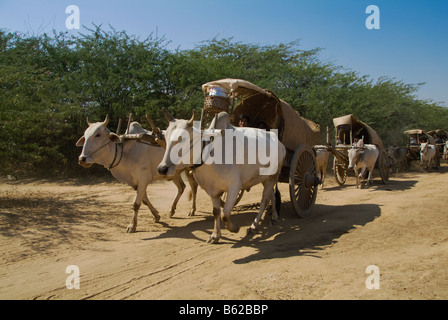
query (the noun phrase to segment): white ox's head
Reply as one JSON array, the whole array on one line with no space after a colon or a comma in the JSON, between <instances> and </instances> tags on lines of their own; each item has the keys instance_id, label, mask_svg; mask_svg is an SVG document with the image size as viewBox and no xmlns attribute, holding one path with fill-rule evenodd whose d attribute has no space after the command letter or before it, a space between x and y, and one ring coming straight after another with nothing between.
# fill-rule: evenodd
<instances>
[{"instance_id":1,"label":"white ox's head","mask_svg":"<svg viewBox=\"0 0 448 320\"><path fill-rule=\"evenodd\" d=\"M429 146L429 142L424 142L426 143L421 143L420 153L423 155L426 155L428 151Z\"/></svg>"},{"instance_id":2,"label":"white ox's head","mask_svg":"<svg viewBox=\"0 0 448 320\"><path fill-rule=\"evenodd\" d=\"M353 144L352 148L348 150L348 169L352 169L358 164L359 160L361 160L362 155L364 152L364 138L363 138L353 143Z\"/></svg>"},{"instance_id":3,"label":"white ox's head","mask_svg":"<svg viewBox=\"0 0 448 320\"><path fill-rule=\"evenodd\" d=\"M364 143L363 139L361 139L354 143L352 148L348 150L348 156L349 162L348 169L353 169L360 160L364 152L363 147L364 149Z\"/></svg>"},{"instance_id":4,"label":"white ox's head","mask_svg":"<svg viewBox=\"0 0 448 320\"><path fill-rule=\"evenodd\" d=\"M83 136L77 141L76 146L83 147L82 151L78 159L78 163L85 168L89 168L95 163L103 165L107 165L110 160L110 155L114 150L113 144L120 141L119 136L114 133L111 133L107 128L109 118L107 114L104 122L91 123L87 120L89 126L85 131Z\"/></svg>"},{"instance_id":5,"label":"white ox's head","mask_svg":"<svg viewBox=\"0 0 448 320\"><path fill-rule=\"evenodd\" d=\"M169 125L165 133L166 148L164 156L158 167L159 174L169 176L173 176L176 171L183 168L193 164L192 152L189 152L192 147L193 139L193 123L195 120L196 114L195 110L191 119L189 120L175 119L164 107L163 110L165 117L169 122ZM179 155L176 159L171 158L174 155Z\"/></svg>"},{"instance_id":6,"label":"white ox's head","mask_svg":"<svg viewBox=\"0 0 448 320\"><path fill-rule=\"evenodd\" d=\"M353 169L360 160L364 151L362 148L356 147L352 147L348 152L348 156L349 162L348 169Z\"/></svg>"}]
</instances>

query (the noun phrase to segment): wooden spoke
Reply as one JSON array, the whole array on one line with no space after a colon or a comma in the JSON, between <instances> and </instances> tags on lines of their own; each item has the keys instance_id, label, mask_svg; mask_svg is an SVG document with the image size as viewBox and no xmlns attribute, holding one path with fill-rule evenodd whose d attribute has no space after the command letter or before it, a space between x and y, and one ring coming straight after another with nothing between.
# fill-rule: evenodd
<instances>
[{"instance_id":1,"label":"wooden spoke","mask_svg":"<svg viewBox=\"0 0 448 320\"><path fill-rule=\"evenodd\" d=\"M318 182L315 155L311 147L302 144L296 151L291 162L289 182L290 186L290 196L292 205L297 215L303 218L311 215L311 208L315 202L318 188L317 187Z\"/></svg>"}]
</instances>

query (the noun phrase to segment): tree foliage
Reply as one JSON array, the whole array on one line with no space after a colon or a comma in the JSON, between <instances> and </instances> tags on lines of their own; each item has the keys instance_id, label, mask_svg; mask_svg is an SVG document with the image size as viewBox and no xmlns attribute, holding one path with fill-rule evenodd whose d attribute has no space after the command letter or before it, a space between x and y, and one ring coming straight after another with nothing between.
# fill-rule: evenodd
<instances>
[{"instance_id":1,"label":"tree foliage","mask_svg":"<svg viewBox=\"0 0 448 320\"><path fill-rule=\"evenodd\" d=\"M148 113L161 128L167 127L160 108L166 107L179 118L189 118L193 109L200 110L203 103L202 83L223 78L240 78L269 89L291 105L303 116L320 124L322 128L332 127L332 118L351 113L373 127L387 144L403 143L403 130L413 128L432 129L448 127L448 110L432 102L419 100L415 95L421 84L408 84L388 78L373 80L368 77L332 64L322 62L319 58L320 49L302 50L299 41L283 44L266 46L236 42L231 39L212 39L201 43L191 50L167 50L168 41L150 36L142 40L123 31L118 32L111 27L107 30L97 25L75 37L64 33L35 36L0 31L0 140L1 166L3 171L47 169L83 174L87 170L79 171L76 160L80 151L74 144L86 128L86 116L92 121L102 121L107 113L111 118L111 126L117 125L119 118L125 119L130 113L145 126L144 114Z\"/></svg>"}]
</instances>

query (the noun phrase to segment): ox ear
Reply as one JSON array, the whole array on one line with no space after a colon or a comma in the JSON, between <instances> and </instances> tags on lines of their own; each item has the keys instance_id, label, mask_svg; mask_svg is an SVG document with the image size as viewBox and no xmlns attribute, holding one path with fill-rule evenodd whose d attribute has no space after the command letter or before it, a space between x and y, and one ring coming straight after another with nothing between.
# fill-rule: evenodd
<instances>
[{"instance_id":1,"label":"ox ear","mask_svg":"<svg viewBox=\"0 0 448 320\"><path fill-rule=\"evenodd\" d=\"M175 119L168 111L164 106L162 109L162 113L163 112L165 117L168 121L169 122L174 122L175 120Z\"/></svg>"},{"instance_id":2,"label":"ox ear","mask_svg":"<svg viewBox=\"0 0 448 320\"><path fill-rule=\"evenodd\" d=\"M109 139L113 142L115 143L119 143L121 140L121 139L118 135L114 133L110 133L109 135Z\"/></svg>"},{"instance_id":3,"label":"ox ear","mask_svg":"<svg viewBox=\"0 0 448 320\"><path fill-rule=\"evenodd\" d=\"M193 114L192 117L188 122L188 126L193 127L193 124L196 118L196 110L193 110Z\"/></svg>"},{"instance_id":4,"label":"ox ear","mask_svg":"<svg viewBox=\"0 0 448 320\"><path fill-rule=\"evenodd\" d=\"M76 146L79 147L83 147L83 146L85 142L85 137L83 136L76 142Z\"/></svg>"}]
</instances>

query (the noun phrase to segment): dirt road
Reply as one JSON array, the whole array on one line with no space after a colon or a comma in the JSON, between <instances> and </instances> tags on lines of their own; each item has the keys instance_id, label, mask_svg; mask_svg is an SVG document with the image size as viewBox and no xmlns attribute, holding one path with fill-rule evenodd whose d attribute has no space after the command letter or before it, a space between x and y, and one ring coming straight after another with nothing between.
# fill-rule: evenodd
<instances>
[{"instance_id":1,"label":"dirt road","mask_svg":"<svg viewBox=\"0 0 448 320\"><path fill-rule=\"evenodd\" d=\"M257 187L246 193L231 217L242 228L235 235L224 229L220 243L216 245L205 244L212 230L211 202L203 190L198 192L198 209L196 217L186 217L190 207L186 192L181 199L174 219L166 217L176 190L173 183L159 182L149 186L149 197L162 216L161 223L154 224L148 209L142 206L136 234L126 234L125 229L131 219L134 191L125 185L109 181L17 181L1 180L0 185L0 299L448 299L448 166L443 164L441 170L428 173L412 172L392 176L389 185L383 186L377 177L372 187L359 190L354 189L354 178L349 178L345 187L336 187L333 176L327 175L326 189L320 190L311 218L299 219L291 209L287 184L279 184L283 200L280 222L270 227L268 219L264 219L257 235L247 236L246 231L255 217L262 190ZM372 265L378 268L380 289L367 289L366 281L371 274L366 273L366 268ZM80 289L67 289L65 280L75 274L65 269L71 265L77 266L80 274Z\"/></svg>"}]
</instances>

